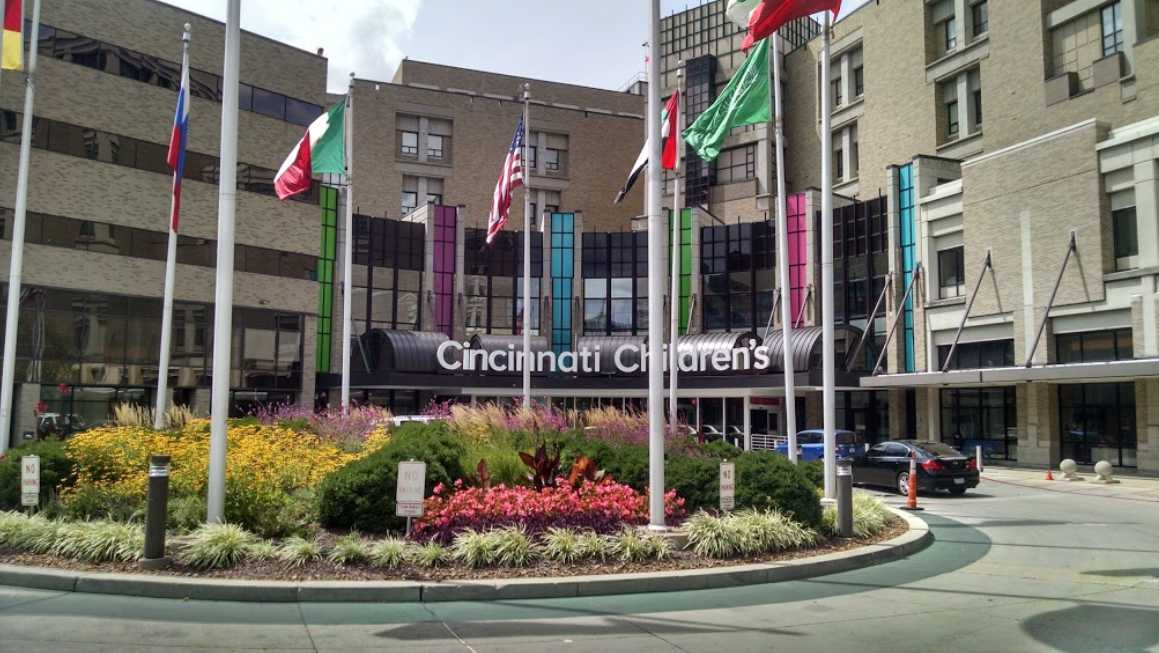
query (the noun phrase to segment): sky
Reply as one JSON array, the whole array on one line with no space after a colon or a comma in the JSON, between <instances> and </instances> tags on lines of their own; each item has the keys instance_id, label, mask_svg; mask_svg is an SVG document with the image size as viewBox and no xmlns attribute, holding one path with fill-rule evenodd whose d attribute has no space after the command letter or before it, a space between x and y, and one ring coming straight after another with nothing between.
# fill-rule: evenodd
<instances>
[{"instance_id":1,"label":"sky","mask_svg":"<svg viewBox=\"0 0 1159 653\"><path fill-rule=\"evenodd\" d=\"M649 2L642 0L403 0L336 0L328 4L310 0L242 0L242 28L312 51L322 46L329 61L329 90L341 93L351 70L361 79L389 80L403 57L437 63L540 79L620 90L644 70L644 44L648 39ZM168 3L224 21L225 0L164 0ZM660 0L663 15L701 4L701 0ZM845 0L843 15L869 0ZM332 7L342 7L343 13L336 13Z\"/></svg>"}]
</instances>

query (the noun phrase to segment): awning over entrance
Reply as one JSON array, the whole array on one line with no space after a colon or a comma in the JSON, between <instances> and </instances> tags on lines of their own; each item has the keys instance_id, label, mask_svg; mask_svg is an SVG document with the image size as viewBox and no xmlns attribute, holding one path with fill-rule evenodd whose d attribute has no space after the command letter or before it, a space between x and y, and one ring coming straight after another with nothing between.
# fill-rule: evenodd
<instances>
[{"instance_id":1,"label":"awning over entrance","mask_svg":"<svg viewBox=\"0 0 1159 653\"><path fill-rule=\"evenodd\" d=\"M362 351L354 353L352 362L356 365L361 361L367 367L365 371L388 370L399 372L426 373L436 373L439 368L437 353L438 347L449 339L444 333L415 331L374 329L365 334L360 341Z\"/></svg>"},{"instance_id":2,"label":"awning over entrance","mask_svg":"<svg viewBox=\"0 0 1159 653\"><path fill-rule=\"evenodd\" d=\"M910 387L963 387L989 385L1005 385L1030 382L1064 383L1103 382L1130 380L1138 378L1159 377L1159 358L1148 358L1117 361L1049 365L1026 367L1004 367L886 375L861 377L860 385L866 388Z\"/></svg>"},{"instance_id":3,"label":"awning over entrance","mask_svg":"<svg viewBox=\"0 0 1159 653\"><path fill-rule=\"evenodd\" d=\"M791 329L789 345L795 371L810 369L814 361L819 362L822 354L821 347L823 332L823 326L814 326ZM763 344L769 348L772 362L770 369L776 371L783 372L783 347L784 343L783 330L778 329L770 332ZM844 342L846 352L851 350L861 336L861 330L849 325L835 325L834 338L837 343ZM839 360L836 365L840 369L845 369L845 360ZM841 348L837 349L840 356Z\"/></svg>"}]
</instances>

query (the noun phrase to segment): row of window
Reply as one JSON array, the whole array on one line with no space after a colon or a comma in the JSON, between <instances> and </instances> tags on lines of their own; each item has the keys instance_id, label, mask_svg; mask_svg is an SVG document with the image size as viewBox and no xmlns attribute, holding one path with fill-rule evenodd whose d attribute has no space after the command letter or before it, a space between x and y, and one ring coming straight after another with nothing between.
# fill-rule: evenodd
<instances>
[{"instance_id":1,"label":"row of window","mask_svg":"<svg viewBox=\"0 0 1159 653\"><path fill-rule=\"evenodd\" d=\"M31 212L26 213L25 243L162 261L167 258L168 232L153 231L102 222ZM316 280L317 258L309 255L246 245L236 245L234 264L236 271L297 279ZM177 263L207 267L215 267L217 244L215 240L178 235ZM13 209L0 207L0 239L8 240L12 237Z\"/></svg>"},{"instance_id":2,"label":"row of window","mask_svg":"<svg viewBox=\"0 0 1159 653\"><path fill-rule=\"evenodd\" d=\"M1063 364L1127 360L1134 357L1132 331L1128 328L1111 330L1091 331L1056 335L1055 340L1056 363ZM1000 340L965 343L960 343L953 349L954 357L948 369L973 369L1014 366L1014 341L1010 339ZM939 345L938 350L938 369L945 367L952 345Z\"/></svg>"},{"instance_id":3,"label":"row of window","mask_svg":"<svg viewBox=\"0 0 1159 653\"><path fill-rule=\"evenodd\" d=\"M647 232L620 232L616 233L584 233L582 240L582 263L584 308L583 317L585 335L629 335L641 333L648 325L647 300L648 296L647 277L648 258L647 251Z\"/></svg>"},{"instance_id":4,"label":"row of window","mask_svg":"<svg viewBox=\"0 0 1159 653\"><path fill-rule=\"evenodd\" d=\"M514 335L522 333L524 326L533 334L540 334L540 289L543 270L543 237L541 233L531 233L531 314L525 318L523 306L523 232L501 231L490 246L485 245L486 231L479 229L466 229L465 234L466 284L466 327L468 336L477 334Z\"/></svg>"},{"instance_id":5,"label":"row of window","mask_svg":"<svg viewBox=\"0 0 1159 653\"><path fill-rule=\"evenodd\" d=\"M32 131L32 147L68 155L166 175L173 175L167 163L168 144L164 145L41 117L35 117ZM246 163L239 163L237 167L237 189L276 197L273 181L277 171ZM183 178L216 185L220 178L220 158L187 150ZM0 110L0 142L19 144L22 128L22 114ZM294 196L292 200L314 204L318 203L318 184L314 183L310 191Z\"/></svg>"},{"instance_id":6,"label":"row of window","mask_svg":"<svg viewBox=\"0 0 1159 653\"><path fill-rule=\"evenodd\" d=\"M1122 0L1114 0L1097 9L1074 18L1052 29L1050 35L1050 46L1051 76L1055 77L1067 73L1076 73L1080 90L1092 87L1094 63L1100 59L1120 53L1125 49Z\"/></svg>"},{"instance_id":7,"label":"row of window","mask_svg":"<svg viewBox=\"0 0 1159 653\"><path fill-rule=\"evenodd\" d=\"M940 57L958 48L958 18L955 12L953 0L941 0L930 4L929 9L936 39L936 55ZM976 0L968 6L969 18L969 30L968 37L971 41L988 32L988 0Z\"/></svg>"},{"instance_id":8,"label":"row of window","mask_svg":"<svg viewBox=\"0 0 1159 653\"><path fill-rule=\"evenodd\" d=\"M17 378L24 382L50 384L156 385L161 331L161 299L113 295L28 286L22 291L20 325L17 343ZM232 320L231 387L298 388L301 381L302 339L302 315L235 306ZM206 386L210 382L213 308L209 304L174 302L170 387Z\"/></svg>"},{"instance_id":9,"label":"row of window","mask_svg":"<svg viewBox=\"0 0 1159 653\"><path fill-rule=\"evenodd\" d=\"M180 64L175 62L111 44L41 23L38 51L41 56L50 57L152 85L176 91L180 84ZM245 83L239 83L239 108L294 124L307 126L323 112L320 106ZM192 96L216 102L222 102L222 76L197 69L190 68L190 92ZM25 21L25 34L31 33L31 21Z\"/></svg>"}]
</instances>

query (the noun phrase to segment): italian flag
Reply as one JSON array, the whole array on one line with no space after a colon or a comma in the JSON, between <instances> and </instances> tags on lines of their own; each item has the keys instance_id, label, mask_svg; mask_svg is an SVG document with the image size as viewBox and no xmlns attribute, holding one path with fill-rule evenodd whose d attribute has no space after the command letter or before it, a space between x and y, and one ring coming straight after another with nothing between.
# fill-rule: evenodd
<instances>
[{"instance_id":1,"label":"italian flag","mask_svg":"<svg viewBox=\"0 0 1159 653\"><path fill-rule=\"evenodd\" d=\"M310 124L305 134L292 150L277 172L274 182L277 198L284 200L294 195L308 191L311 187L313 175L326 173L341 174L346 173L344 128L345 116L345 102L339 102Z\"/></svg>"},{"instance_id":2,"label":"italian flag","mask_svg":"<svg viewBox=\"0 0 1159 653\"><path fill-rule=\"evenodd\" d=\"M22 34L23 20L21 0L4 0L3 31L3 39L2 54L0 54L0 69L19 70L23 68L23 53Z\"/></svg>"}]
</instances>

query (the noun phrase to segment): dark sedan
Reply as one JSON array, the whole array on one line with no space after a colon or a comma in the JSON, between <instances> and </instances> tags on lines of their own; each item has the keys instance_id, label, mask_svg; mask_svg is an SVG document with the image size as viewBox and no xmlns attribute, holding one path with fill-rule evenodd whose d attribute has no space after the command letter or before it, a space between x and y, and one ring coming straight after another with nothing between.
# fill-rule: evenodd
<instances>
[{"instance_id":1,"label":"dark sedan","mask_svg":"<svg viewBox=\"0 0 1159 653\"><path fill-rule=\"evenodd\" d=\"M910 459L916 452L919 491L948 490L951 494L960 495L979 484L979 474L974 458L966 456L949 446L941 443L905 440L880 443L852 459L853 483L892 487L902 494L908 493Z\"/></svg>"}]
</instances>

